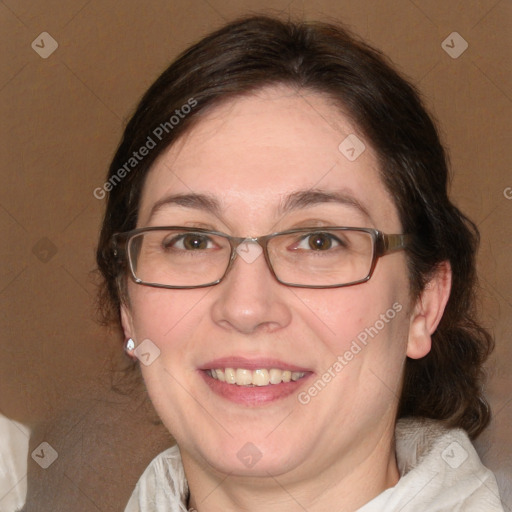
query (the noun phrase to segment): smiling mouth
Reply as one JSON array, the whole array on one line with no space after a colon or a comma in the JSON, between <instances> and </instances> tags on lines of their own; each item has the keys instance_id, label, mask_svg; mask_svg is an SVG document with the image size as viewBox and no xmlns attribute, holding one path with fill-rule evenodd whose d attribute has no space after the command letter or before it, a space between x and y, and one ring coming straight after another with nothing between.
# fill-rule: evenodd
<instances>
[{"instance_id":1,"label":"smiling mouth","mask_svg":"<svg viewBox=\"0 0 512 512\"><path fill-rule=\"evenodd\" d=\"M205 371L207 375L214 379L231 385L248 387L257 386L259 387L287 383L291 381L295 382L305 377L306 372L299 372L288 370L283 370L274 368L268 369L259 369L253 370L241 368L223 368L219 369L210 369Z\"/></svg>"}]
</instances>

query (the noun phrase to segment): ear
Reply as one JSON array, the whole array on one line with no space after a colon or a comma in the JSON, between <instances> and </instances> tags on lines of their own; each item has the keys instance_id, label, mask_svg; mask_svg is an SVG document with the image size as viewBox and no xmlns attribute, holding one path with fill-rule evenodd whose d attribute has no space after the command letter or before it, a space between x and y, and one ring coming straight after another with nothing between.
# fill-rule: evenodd
<instances>
[{"instance_id":1,"label":"ear","mask_svg":"<svg viewBox=\"0 0 512 512\"><path fill-rule=\"evenodd\" d=\"M431 349L431 336L435 331L441 319L450 295L452 276L452 271L449 262L445 261L440 264L432 278L426 285L418 298L411 316L410 321L407 349L407 356L414 359L419 359L429 353Z\"/></svg>"}]
</instances>

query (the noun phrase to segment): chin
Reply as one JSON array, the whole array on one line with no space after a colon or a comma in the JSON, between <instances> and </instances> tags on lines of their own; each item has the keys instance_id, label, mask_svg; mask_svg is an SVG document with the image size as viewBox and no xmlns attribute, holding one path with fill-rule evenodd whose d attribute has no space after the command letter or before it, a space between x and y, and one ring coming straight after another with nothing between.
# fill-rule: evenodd
<instances>
[{"instance_id":1,"label":"chin","mask_svg":"<svg viewBox=\"0 0 512 512\"><path fill-rule=\"evenodd\" d=\"M201 436L196 444L190 445L195 442L189 437L185 443L178 442L181 451L186 450L194 459L203 461L216 472L236 476L268 477L269 475L276 476L286 473L301 465L302 460L305 456L305 451L302 443L292 441L286 433L271 439L262 435L261 431L251 436L249 432L247 435L240 435L232 437L226 434L220 439L216 436Z\"/></svg>"}]
</instances>

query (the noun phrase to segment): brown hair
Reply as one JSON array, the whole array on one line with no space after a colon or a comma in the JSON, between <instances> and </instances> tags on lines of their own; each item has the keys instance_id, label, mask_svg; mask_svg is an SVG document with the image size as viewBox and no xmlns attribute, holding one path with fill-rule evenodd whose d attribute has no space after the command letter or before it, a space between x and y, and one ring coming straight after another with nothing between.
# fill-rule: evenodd
<instances>
[{"instance_id":1,"label":"brown hair","mask_svg":"<svg viewBox=\"0 0 512 512\"><path fill-rule=\"evenodd\" d=\"M97 253L97 264L104 280L99 296L106 321L118 323L121 300L119 280L126 277L124 262L114 257L111 245L112 233L130 230L136 226L139 201L145 178L157 156L202 118L203 114L220 103L268 85L285 84L295 88L312 90L328 96L349 116L378 154L382 178L397 207L404 232L415 235L407 254L412 294L417 297L441 262L449 261L453 272L452 291L442 320L433 336L431 353L418 360L407 359L398 416L422 416L442 420L450 427L462 427L473 437L477 436L489 422L490 410L481 390L483 364L493 347L492 337L478 323L475 316L475 258L478 242L478 229L450 202L447 193L449 175L446 156L434 124L424 108L416 89L398 74L381 54L340 27L332 24L282 21L264 15L234 21L203 39L185 52L158 78L144 96L127 126L110 168L108 180L120 175L119 170L124 168L123 179L112 181ZM133 169L126 164L136 151L147 142L149 136L157 145ZM195 106L184 110L183 105Z\"/></svg>"}]
</instances>

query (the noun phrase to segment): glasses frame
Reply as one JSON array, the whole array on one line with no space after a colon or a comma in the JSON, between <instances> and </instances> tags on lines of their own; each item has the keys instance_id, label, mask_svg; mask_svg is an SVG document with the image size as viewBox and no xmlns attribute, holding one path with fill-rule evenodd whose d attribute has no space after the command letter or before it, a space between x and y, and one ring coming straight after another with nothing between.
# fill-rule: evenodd
<instances>
[{"instance_id":1,"label":"glasses frame","mask_svg":"<svg viewBox=\"0 0 512 512\"><path fill-rule=\"evenodd\" d=\"M173 289L190 289L210 287L218 284L223 281L233 265L237 255L237 248L244 242L257 243L261 246L267 266L275 279L281 284L292 287L317 289L338 288L356 285L366 282L372 277L378 260L383 256L405 249L410 243L412 236L407 234L387 234L377 229L371 228L336 226L322 226L291 229L262 236L254 237L234 237L222 232L200 228L194 228L182 226L158 226L154 227L143 227L120 233L115 233L112 238L112 247L114 256L120 259L127 259L132 279L135 283L158 288ZM277 236L298 233L315 233L323 230L330 231L355 231L369 233L372 238L373 253L369 272L364 278L344 284L326 285L306 285L287 282L279 279L274 270L268 251L268 242ZM168 231L170 230L190 231L194 233L215 235L227 239L231 248L231 252L225 272L219 279L205 284L184 286L167 285L143 281L136 276L129 248L130 242L135 236L145 232L158 231Z\"/></svg>"}]
</instances>

